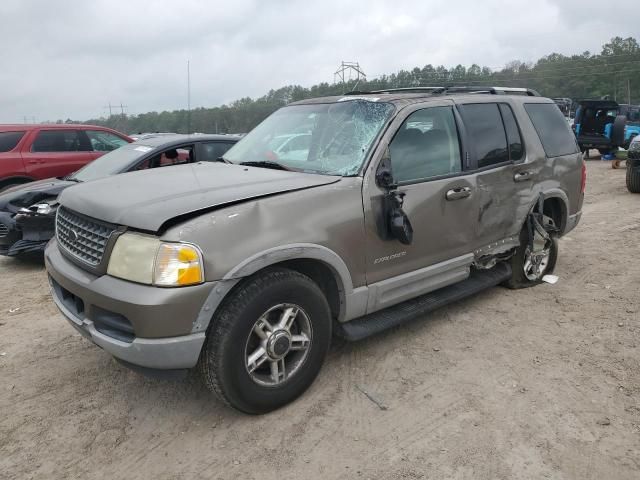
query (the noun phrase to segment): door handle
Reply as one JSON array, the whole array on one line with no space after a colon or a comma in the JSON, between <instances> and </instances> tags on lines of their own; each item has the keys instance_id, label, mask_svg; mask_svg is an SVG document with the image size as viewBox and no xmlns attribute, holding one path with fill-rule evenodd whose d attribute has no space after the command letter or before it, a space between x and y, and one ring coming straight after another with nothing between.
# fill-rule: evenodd
<instances>
[{"instance_id":1,"label":"door handle","mask_svg":"<svg viewBox=\"0 0 640 480\"><path fill-rule=\"evenodd\" d=\"M446 199L451 201L469 197L471 194L471 187L456 187L456 188L448 190L445 195Z\"/></svg>"},{"instance_id":2,"label":"door handle","mask_svg":"<svg viewBox=\"0 0 640 480\"><path fill-rule=\"evenodd\" d=\"M528 180L531 178L531 172L527 171L522 171L524 172L519 172L515 174L513 178L515 182L520 182Z\"/></svg>"}]
</instances>

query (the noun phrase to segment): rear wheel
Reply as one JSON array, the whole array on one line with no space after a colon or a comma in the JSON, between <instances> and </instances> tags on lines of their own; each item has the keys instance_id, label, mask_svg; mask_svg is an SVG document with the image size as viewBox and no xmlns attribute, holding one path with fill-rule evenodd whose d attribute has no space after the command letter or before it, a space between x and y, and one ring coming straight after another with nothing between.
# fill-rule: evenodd
<instances>
[{"instance_id":1,"label":"rear wheel","mask_svg":"<svg viewBox=\"0 0 640 480\"><path fill-rule=\"evenodd\" d=\"M234 292L214 318L201 356L199 365L207 386L227 404L241 411L252 414L265 413L286 405L304 392L311 384L319 372L329 347L331 336L331 315L327 300L318 286L309 277L285 268L264 271L249 279Z\"/></svg>"},{"instance_id":2,"label":"rear wheel","mask_svg":"<svg viewBox=\"0 0 640 480\"><path fill-rule=\"evenodd\" d=\"M534 240L530 243L528 229L526 225L521 232L520 237L520 245L510 260L512 271L512 277L503 284L512 289L526 288L541 283L543 276L553 272L557 260L558 252L558 243L556 234L548 233L546 239L534 229Z\"/></svg>"},{"instance_id":3,"label":"rear wheel","mask_svg":"<svg viewBox=\"0 0 640 480\"><path fill-rule=\"evenodd\" d=\"M632 193L640 193L640 166L634 166L632 162L627 162L626 179L626 183L628 191Z\"/></svg>"}]
</instances>

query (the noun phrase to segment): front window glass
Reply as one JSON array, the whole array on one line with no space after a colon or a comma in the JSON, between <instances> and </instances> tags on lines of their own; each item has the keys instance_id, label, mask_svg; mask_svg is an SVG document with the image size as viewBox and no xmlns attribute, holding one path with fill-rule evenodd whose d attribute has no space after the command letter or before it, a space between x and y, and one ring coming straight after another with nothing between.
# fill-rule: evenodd
<instances>
[{"instance_id":1,"label":"front window glass","mask_svg":"<svg viewBox=\"0 0 640 480\"><path fill-rule=\"evenodd\" d=\"M96 131L90 130L86 131L94 151L112 151L128 143L127 141L111 133L103 131Z\"/></svg>"},{"instance_id":2,"label":"front window glass","mask_svg":"<svg viewBox=\"0 0 640 480\"><path fill-rule=\"evenodd\" d=\"M346 176L357 174L373 142L393 112L394 107L387 103L380 103L358 99L327 104L320 104L289 106L281 109L269 117L224 155L225 159L234 163L253 162L275 162L290 169L307 172Z\"/></svg>"},{"instance_id":3,"label":"front window glass","mask_svg":"<svg viewBox=\"0 0 640 480\"><path fill-rule=\"evenodd\" d=\"M414 112L408 117L395 135L389 146L394 180L401 182L417 181L440 176L454 174L461 171L461 159L458 134L452 107L431 107Z\"/></svg>"}]
</instances>

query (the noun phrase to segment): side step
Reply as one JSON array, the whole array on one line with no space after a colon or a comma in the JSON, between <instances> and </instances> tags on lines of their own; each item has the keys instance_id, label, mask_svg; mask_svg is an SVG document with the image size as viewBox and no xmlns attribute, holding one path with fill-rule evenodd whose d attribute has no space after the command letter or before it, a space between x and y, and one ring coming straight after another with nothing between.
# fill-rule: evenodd
<instances>
[{"instance_id":1,"label":"side step","mask_svg":"<svg viewBox=\"0 0 640 480\"><path fill-rule=\"evenodd\" d=\"M416 298L350 321L337 325L336 330L337 335L349 341L357 341L391 328L401 325L448 304L455 302L489 288L497 285L511 277L512 273L510 265L503 262L488 270L478 270L472 269L469 277L465 280L448 286Z\"/></svg>"}]
</instances>

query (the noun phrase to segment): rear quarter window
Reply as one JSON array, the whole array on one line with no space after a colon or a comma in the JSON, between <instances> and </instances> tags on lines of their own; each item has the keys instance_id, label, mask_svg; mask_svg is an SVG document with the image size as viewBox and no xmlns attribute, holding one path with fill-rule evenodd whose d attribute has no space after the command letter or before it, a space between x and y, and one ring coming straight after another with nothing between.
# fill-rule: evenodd
<instances>
[{"instance_id":1,"label":"rear quarter window","mask_svg":"<svg viewBox=\"0 0 640 480\"><path fill-rule=\"evenodd\" d=\"M17 145L26 132L23 131L15 132L0 132L0 153L4 152L8 152L14 149Z\"/></svg>"},{"instance_id":2,"label":"rear quarter window","mask_svg":"<svg viewBox=\"0 0 640 480\"><path fill-rule=\"evenodd\" d=\"M571 130L565 118L555 104L536 104L530 103L524 105L526 111L531 120L544 148L547 157L555 157L577 153L578 148L575 136Z\"/></svg>"}]
</instances>

